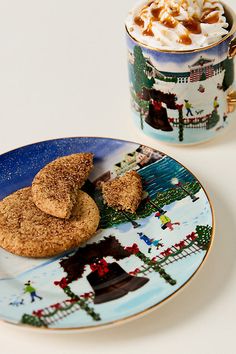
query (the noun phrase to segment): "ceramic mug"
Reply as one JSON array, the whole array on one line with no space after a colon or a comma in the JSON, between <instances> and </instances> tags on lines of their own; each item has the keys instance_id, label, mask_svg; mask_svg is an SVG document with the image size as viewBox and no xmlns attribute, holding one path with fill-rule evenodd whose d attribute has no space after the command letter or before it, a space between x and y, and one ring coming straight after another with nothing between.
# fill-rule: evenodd
<instances>
[{"instance_id":1,"label":"ceramic mug","mask_svg":"<svg viewBox=\"0 0 236 354\"><path fill-rule=\"evenodd\" d=\"M137 41L127 29L128 55L131 99L135 122L145 133L161 141L176 144L194 144L210 140L220 134L230 123L230 115L236 108L236 92L233 88L234 80L234 57L236 53L236 16L232 9L223 4L230 27L229 33L216 43L196 50L183 51L161 50L152 48Z\"/></svg>"}]
</instances>

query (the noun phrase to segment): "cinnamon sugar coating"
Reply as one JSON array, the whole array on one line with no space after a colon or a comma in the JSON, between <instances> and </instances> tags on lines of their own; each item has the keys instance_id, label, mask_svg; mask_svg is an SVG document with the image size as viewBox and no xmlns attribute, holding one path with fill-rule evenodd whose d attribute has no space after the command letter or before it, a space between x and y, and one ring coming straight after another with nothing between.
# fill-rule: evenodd
<instances>
[{"instance_id":1,"label":"cinnamon sugar coating","mask_svg":"<svg viewBox=\"0 0 236 354\"><path fill-rule=\"evenodd\" d=\"M76 201L76 198L79 190L83 185L87 179L93 166L93 154L89 153L80 153L62 157L61 157L48 164L42 169L38 173L35 177L32 184L32 193L34 202L38 208L46 213L59 218L69 218L73 207Z\"/></svg>"},{"instance_id":2,"label":"cinnamon sugar coating","mask_svg":"<svg viewBox=\"0 0 236 354\"><path fill-rule=\"evenodd\" d=\"M120 177L118 177L113 180L106 182L102 183L102 192L105 203L109 206L117 210L121 210L133 213L135 213L141 201L142 197L142 181L140 176L136 171L131 171Z\"/></svg>"},{"instance_id":3,"label":"cinnamon sugar coating","mask_svg":"<svg viewBox=\"0 0 236 354\"><path fill-rule=\"evenodd\" d=\"M76 204L72 211L72 216L68 219L60 219L49 215L43 212L35 206L32 196L31 188L29 187L20 190L3 199L0 203L0 246L8 251L21 256L41 258L53 256L80 245L92 237L96 231L98 227L100 219L98 207L91 197L82 191L77 192Z\"/></svg>"}]
</instances>

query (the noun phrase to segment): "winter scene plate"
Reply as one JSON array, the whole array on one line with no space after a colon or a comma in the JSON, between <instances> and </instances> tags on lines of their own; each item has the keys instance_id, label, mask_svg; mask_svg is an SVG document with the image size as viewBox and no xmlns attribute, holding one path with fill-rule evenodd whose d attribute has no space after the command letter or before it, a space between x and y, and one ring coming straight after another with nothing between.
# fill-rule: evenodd
<instances>
[{"instance_id":1,"label":"winter scene plate","mask_svg":"<svg viewBox=\"0 0 236 354\"><path fill-rule=\"evenodd\" d=\"M0 319L16 325L58 330L93 329L113 324L142 315L155 308L173 295L191 279L203 263L211 247L214 230L214 222L212 210L208 197L200 183L192 173L175 160L161 152L140 144L105 138L82 138L69 138L47 141L23 147L0 156L0 199L19 189L30 185L36 173L46 164L58 157L80 152L92 152L94 156L94 170L83 188L96 202L100 210L101 216L100 226L95 236L80 247L50 259L33 259L16 256L0 248ZM102 181L107 181L123 174L130 170L136 170L142 178L144 192L142 201L136 213L118 212L106 206L103 202L100 185Z\"/></svg>"}]
</instances>

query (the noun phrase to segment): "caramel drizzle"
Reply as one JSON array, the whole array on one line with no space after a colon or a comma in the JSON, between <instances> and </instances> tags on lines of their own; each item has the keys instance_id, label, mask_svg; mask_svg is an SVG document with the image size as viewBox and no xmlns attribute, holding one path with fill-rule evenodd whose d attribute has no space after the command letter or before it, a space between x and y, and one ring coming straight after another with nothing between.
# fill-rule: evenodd
<instances>
[{"instance_id":1,"label":"caramel drizzle","mask_svg":"<svg viewBox=\"0 0 236 354\"><path fill-rule=\"evenodd\" d=\"M164 7L159 7L151 9L151 13L155 20L159 21L161 12L162 12L163 8Z\"/></svg>"},{"instance_id":2,"label":"caramel drizzle","mask_svg":"<svg viewBox=\"0 0 236 354\"><path fill-rule=\"evenodd\" d=\"M175 8L171 9L171 15L174 17L176 17L180 15L180 9L178 8Z\"/></svg>"},{"instance_id":3,"label":"caramel drizzle","mask_svg":"<svg viewBox=\"0 0 236 354\"><path fill-rule=\"evenodd\" d=\"M142 35L154 37L154 34L152 30L152 20L151 20L147 28L142 32L144 34Z\"/></svg>"},{"instance_id":4,"label":"caramel drizzle","mask_svg":"<svg viewBox=\"0 0 236 354\"><path fill-rule=\"evenodd\" d=\"M203 14L201 20L202 23L213 24L219 22L220 14L219 12L220 10L218 6L211 8L206 8L203 10ZM210 15L213 11L214 13L211 15Z\"/></svg>"},{"instance_id":5,"label":"caramel drizzle","mask_svg":"<svg viewBox=\"0 0 236 354\"><path fill-rule=\"evenodd\" d=\"M178 23L173 17L169 16L167 17L161 22L165 27L170 28L176 28L178 24Z\"/></svg>"},{"instance_id":6,"label":"caramel drizzle","mask_svg":"<svg viewBox=\"0 0 236 354\"><path fill-rule=\"evenodd\" d=\"M196 34L201 34L202 30L201 31L201 26L200 21L196 18L189 18L188 20L184 20L182 23L185 28L191 33Z\"/></svg>"},{"instance_id":7,"label":"caramel drizzle","mask_svg":"<svg viewBox=\"0 0 236 354\"><path fill-rule=\"evenodd\" d=\"M189 34L202 34L201 23L213 24L219 22L220 16L219 9L220 11L219 5L211 8L204 8L202 18L200 19L196 16L191 17L186 20L180 22L186 28L186 33L179 37L179 43L187 45L193 44ZM152 28L153 22L158 21L164 26L168 28L176 28L179 22L174 18L180 15L180 5L172 6L170 15L162 19L161 16L165 6L159 6L151 8L152 17L148 26L142 33L146 36L154 36ZM156 2L151 0L140 12L141 13L134 18L134 22L138 27L144 28L145 24L144 20L142 18L146 13L148 8ZM181 6L185 7L189 4L186 0L182 0ZM211 4L218 4L215 2ZM214 12L211 16L211 12Z\"/></svg>"},{"instance_id":8,"label":"caramel drizzle","mask_svg":"<svg viewBox=\"0 0 236 354\"><path fill-rule=\"evenodd\" d=\"M213 14L210 16L209 16L203 20L201 21L204 23L211 24L218 23L220 18L220 14L219 13L215 13Z\"/></svg>"},{"instance_id":9,"label":"caramel drizzle","mask_svg":"<svg viewBox=\"0 0 236 354\"><path fill-rule=\"evenodd\" d=\"M179 38L178 42L185 45L191 45L192 43L192 41L188 33L181 35Z\"/></svg>"},{"instance_id":10,"label":"caramel drizzle","mask_svg":"<svg viewBox=\"0 0 236 354\"><path fill-rule=\"evenodd\" d=\"M140 16L136 16L134 19L134 23L138 26L143 28L144 26L144 22Z\"/></svg>"}]
</instances>

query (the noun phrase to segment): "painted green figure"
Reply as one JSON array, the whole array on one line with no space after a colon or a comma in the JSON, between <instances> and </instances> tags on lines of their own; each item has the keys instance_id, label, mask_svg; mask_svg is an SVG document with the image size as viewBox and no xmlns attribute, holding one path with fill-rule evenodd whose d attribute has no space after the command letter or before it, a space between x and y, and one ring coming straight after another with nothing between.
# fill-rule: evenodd
<instances>
[{"instance_id":1,"label":"painted green figure","mask_svg":"<svg viewBox=\"0 0 236 354\"><path fill-rule=\"evenodd\" d=\"M31 285L31 281L28 281L28 282L23 285L25 285L24 292L25 293L29 293L31 297L31 302L34 302L35 300L35 298L37 298L41 300L42 300L42 297L38 296L36 293L36 289Z\"/></svg>"},{"instance_id":2,"label":"painted green figure","mask_svg":"<svg viewBox=\"0 0 236 354\"><path fill-rule=\"evenodd\" d=\"M185 107L187 111L187 118L189 115L189 113L192 117L193 115L192 110L191 110L193 107L191 103L187 100L185 100Z\"/></svg>"}]
</instances>

